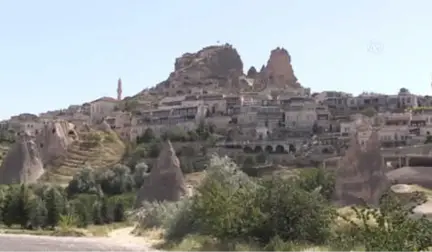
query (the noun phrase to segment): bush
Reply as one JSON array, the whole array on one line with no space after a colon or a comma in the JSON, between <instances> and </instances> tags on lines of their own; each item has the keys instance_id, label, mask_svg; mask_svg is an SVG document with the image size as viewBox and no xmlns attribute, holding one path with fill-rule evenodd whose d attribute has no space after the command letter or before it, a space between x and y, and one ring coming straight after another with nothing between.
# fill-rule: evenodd
<instances>
[{"instance_id":1,"label":"bush","mask_svg":"<svg viewBox=\"0 0 432 252\"><path fill-rule=\"evenodd\" d=\"M110 195L120 194L130 192L135 188L135 182L130 170L129 167L119 164L109 169L104 171L98 175L97 181L101 188L104 193Z\"/></svg>"},{"instance_id":2,"label":"bush","mask_svg":"<svg viewBox=\"0 0 432 252\"><path fill-rule=\"evenodd\" d=\"M66 189L67 195L71 196L75 194L83 194L81 193L90 194L97 194L98 192L96 178L94 173L92 169L90 168L84 168L78 172L74 175L72 180L69 183Z\"/></svg>"},{"instance_id":3,"label":"bush","mask_svg":"<svg viewBox=\"0 0 432 252\"><path fill-rule=\"evenodd\" d=\"M337 244L344 244L346 249L352 248L357 244L365 245L365 251L427 251L432 245L432 222L427 219L423 216L419 218L413 217L413 209L417 206L409 206L402 204L400 200L392 193L388 193L381 198L379 209L368 207L360 209L356 207L352 208L359 222L357 223L351 219L341 216L347 223L350 232L343 231L338 233L337 240ZM423 203L419 202L416 205Z\"/></svg>"},{"instance_id":4,"label":"bush","mask_svg":"<svg viewBox=\"0 0 432 252\"><path fill-rule=\"evenodd\" d=\"M333 209L318 192L310 192L298 187L298 183L293 180L274 179L269 181L259 180L253 180L239 170L233 162L227 158L213 157L210 165L206 172L205 178L197 189L197 193L190 200L189 207L177 211L176 216L168 218L172 221L167 231L167 237L172 238L179 238L190 233L196 233L204 235L209 235L224 240L240 239L247 240L251 239L259 241L265 244L277 236L286 241L308 241L322 243L330 236L330 225L335 215Z\"/></svg>"},{"instance_id":5,"label":"bush","mask_svg":"<svg viewBox=\"0 0 432 252\"><path fill-rule=\"evenodd\" d=\"M143 205L140 211L137 213L138 227L143 229L147 228L160 227L168 227L174 217L178 212L181 206L182 202L143 202Z\"/></svg>"},{"instance_id":6,"label":"bush","mask_svg":"<svg viewBox=\"0 0 432 252\"><path fill-rule=\"evenodd\" d=\"M309 192L313 192L313 191L318 189L321 195L326 199L330 201L334 193L335 187L335 176L334 172L318 168L311 168L307 169L301 169L298 183L299 181L299 187Z\"/></svg>"}]
</instances>

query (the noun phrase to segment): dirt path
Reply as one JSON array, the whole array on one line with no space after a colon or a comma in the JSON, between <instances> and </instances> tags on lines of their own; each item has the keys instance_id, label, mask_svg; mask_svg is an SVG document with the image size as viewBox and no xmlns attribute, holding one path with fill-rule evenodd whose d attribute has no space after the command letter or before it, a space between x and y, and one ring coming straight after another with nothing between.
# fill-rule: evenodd
<instances>
[{"instance_id":1,"label":"dirt path","mask_svg":"<svg viewBox=\"0 0 432 252\"><path fill-rule=\"evenodd\" d=\"M121 244L128 243L145 246L151 247L151 246L161 242L160 233L159 235L154 233L153 231L153 236L151 231L149 231L148 235L139 236L135 236L132 232L134 231L135 227L127 227L125 228L115 229L108 234L108 237L112 240Z\"/></svg>"},{"instance_id":2,"label":"dirt path","mask_svg":"<svg viewBox=\"0 0 432 252\"><path fill-rule=\"evenodd\" d=\"M24 235L0 234L0 251L143 251L152 252L156 251L148 245L144 244L133 243L132 241L119 241L104 237L58 237L46 236Z\"/></svg>"}]
</instances>

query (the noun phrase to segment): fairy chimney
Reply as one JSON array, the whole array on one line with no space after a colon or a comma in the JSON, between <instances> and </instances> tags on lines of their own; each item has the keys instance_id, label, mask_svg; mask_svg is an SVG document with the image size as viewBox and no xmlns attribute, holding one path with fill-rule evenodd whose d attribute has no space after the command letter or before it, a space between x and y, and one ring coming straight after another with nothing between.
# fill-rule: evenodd
<instances>
[{"instance_id":1,"label":"fairy chimney","mask_svg":"<svg viewBox=\"0 0 432 252\"><path fill-rule=\"evenodd\" d=\"M144 201L178 201L186 194L187 190L183 174L180 167L180 162L175 153L175 151L170 141L167 141L164 145L155 165L137 193L137 199L135 205L136 207L140 207Z\"/></svg>"},{"instance_id":2,"label":"fairy chimney","mask_svg":"<svg viewBox=\"0 0 432 252\"><path fill-rule=\"evenodd\" d=\"M341 161L340 166L336 174L335 197L337 203L344 206L349 205L366 203L372 205L377 205L381 197L390 187L390 182L385 173L385 168L382 162L382 157L380 153L380 145L377 132L373 131L363 150L359 143L357 135L353 136L351 140L351 144L345 155Z\"/></svg>"},{"instance_id":3,"label":"fairy chimney","mask_svg":"<svg viewBox=\"0 0 432 252\"><path fill-rule=\"evenodd\" d=\"M34 183L44 172L43 164L42 159L39 152L35 142L32 136L25 131L11 148L7 154L0 168L0 184L5 184Z\"/></svg>"}]
</instances>

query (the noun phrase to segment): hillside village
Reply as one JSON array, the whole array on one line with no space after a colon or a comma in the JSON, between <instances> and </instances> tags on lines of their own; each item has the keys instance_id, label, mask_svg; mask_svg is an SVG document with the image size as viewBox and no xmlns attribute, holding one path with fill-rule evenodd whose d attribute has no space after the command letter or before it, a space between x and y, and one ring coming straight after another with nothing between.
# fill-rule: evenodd
<instances>
[{"instance_id":1,"label":"hillside village","mask_svg":"<svg viewBox=\"0 0 432 252\"><path fill-rule=\"evenodd\" d=\"M277 48L271 51L268 61L261 68L250 67L247 73L243 72L244 65L236 49L230 44L206 47L194 53L186 53L175 60L174 70L166 80L131 97L122 97L123 82L120 78L117 82L116 97L102 97L86 103L35 115L24 113L0 122L0 185L27 185L42 184L62 188L84 227L91 223L96 225L125 221L124 207L139 209L137 229L164 228L167 236L197 234L183 226L183 215L179 215L184 203L194 211L194 223L204 230L200 235L211 236L221 240L252 238L261 245L250 249L261 250L262 244L271 245L274 239L283 239L280 243L298 241L316 244L327 243L334 234L334 207L358 205L382 208L382 199L395 184L413 184L427 188L432 186L432 177L426 169L432 165L432 97L412 94L403 86L393 94L363 93L357 96L339 91L314 92L301 84L295 75L290 55L285 48ZM406 189L397 204L427 204L429 196ZM20 223L21 227L31 228L38 227L45 228L45 224L29 219L21 222L12 218L11 225ZM415 249L432 246L430 233L421 233L422 244L415 239ZM34 194L46 199L48 217L52 210L48 205L56 196L35 189ZM0 186L0 215L5 221L12 211L2 205L3 194ZM393 249L389 247L367 243L366 250ZM107 217L107 201L113 200L113 217ZM404 214L410 226L403 232L420 232ZM93 220L88 215L83 202L91 205ZM24 195L23 191L9 189L9 195ZM49 226L55 227L60 221L47 218ZM413 249L404 243L395 250L408 250ZM275 194L274 198L258 196L270 192ZM267 212L277 206L274 218ZM119 195L127 198L127 204L119 200ZM348 232L342 231L336 235L340 238ZM207 207L220 205L222 210ZM224 213L232 210L235 217ZM235 204L227 199L235 196ZM272 226L282 220L286 224ZM286 213L302 216L297 219ZM299 204L305 208L290 208ZM273 246L270 250L281 250ZM289 184L283 179L291 179Z\"/></svg>"},{"instance_id":2,"label":"hillside village","mask_svg":"<svg viewBox=\"0 0 432 252\"><path fill-rule=\"evenodd\" d=\"M393 94L364 93L357 96L336 91L313 92L299 83L294 73L290 56L284 48L272 49L268 62L258 71L253 66L244 75L242 61L235 48L229 45L207 47L195 53L187 53L176 59L175 69L165 81L132 97L122 97L122 80L117 81L117 98L103 97L81 105L71 105L69 108L42 113L38 115L20 114L0 123L0 136L6 139L25 133L37 138L56 122L62 122L64 130L73 135L87 127L96 128L103 123L108 125L124 141L133 143L149 129L160 136L170 131L193 131L202 123L213 126L220 135L216 144L221 154L243 151L249 153L263 152L277 154L289 153L298 156L310 156L321 161L326 158L340 156L346 148L351 135L362 130L360 142L364 144L373 130L377 130L382 147L387 148L423 144L429 136L432 128L432 97L411 94L408 89L402 88ZM273 157L274 162L281 162L295 158L286 154L282 160ZM359 121L367 126L358 128ZM39 148L45 144L40 141Z\"/></svg>"}]
</instances>

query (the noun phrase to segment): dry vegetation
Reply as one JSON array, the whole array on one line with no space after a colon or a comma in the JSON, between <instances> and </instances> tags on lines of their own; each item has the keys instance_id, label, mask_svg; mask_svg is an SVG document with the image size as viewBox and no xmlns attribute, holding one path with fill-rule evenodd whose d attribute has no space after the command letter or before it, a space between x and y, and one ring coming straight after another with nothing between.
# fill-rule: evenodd
<instances>
[{"instance_id":1,"label":"dry vegetation","mask_svg":"<svg viewBox=\"0 0 432 252\"><path fill-rule=\"evenodd\" d=\"M125 145L119 138L117 135L109 133L105 133L97 131L92 131L88 133L80 133L80 140L72 144L68 149L67 155L56 160L48 167L49 171L43 176L42 180L49 181L49 182L54 181L60 184L67 184L77 172L83 168L88 167L95 169L103 169L114 165L120 162L125 152Z\"/></svg>"}]
</instances>

